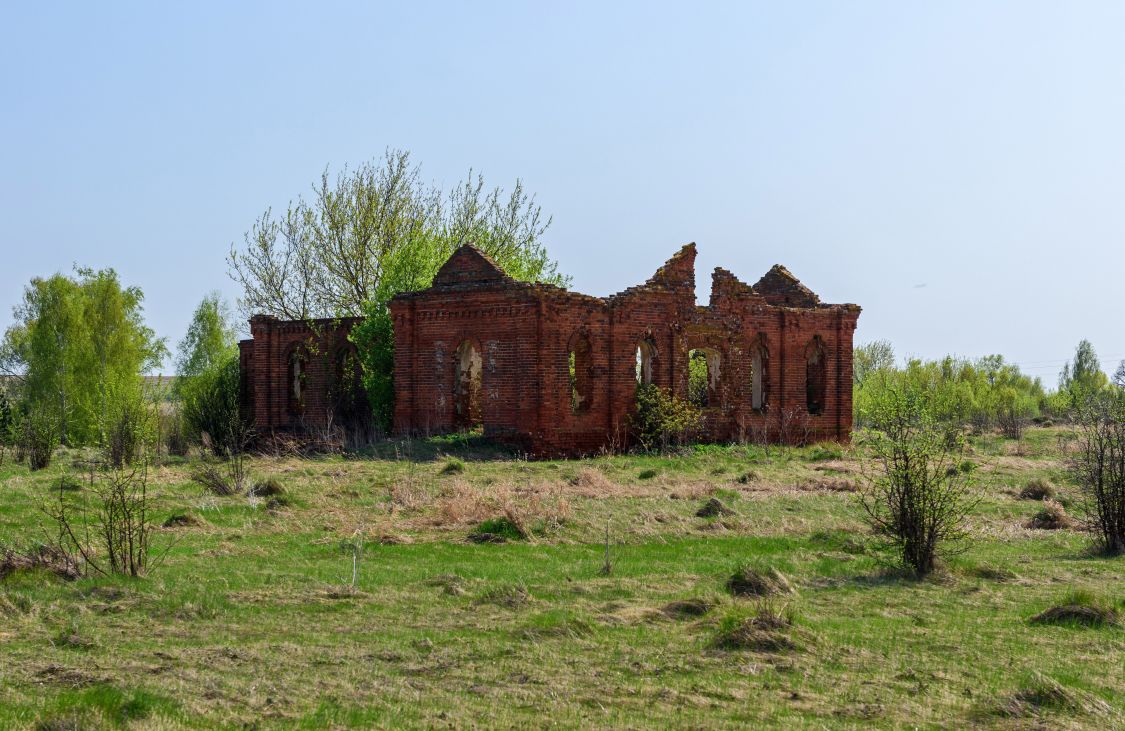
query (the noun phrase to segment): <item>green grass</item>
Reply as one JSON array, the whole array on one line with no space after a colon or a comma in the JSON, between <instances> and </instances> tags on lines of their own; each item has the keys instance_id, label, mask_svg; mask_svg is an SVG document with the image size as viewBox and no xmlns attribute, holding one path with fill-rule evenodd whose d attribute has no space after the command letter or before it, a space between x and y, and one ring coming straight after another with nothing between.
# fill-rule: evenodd
<instances>
[{"instance_id":1,"label":"green grass","mask_svg":"<svg viewBox=\"0 0 1125 731\"><path fill-rule=\"evenodd\" d=\"M1068 600L1122 608L1125 561L1091 555L1087 533L1023 529L1038 504L1017 497L1029 479L1044 478L1072 499L1054 429L1029 429L1021 446L990 436L974 441L973 475L983 500L971 520L972 541L933 579L917 581L893 570L864 526L856 495L817 487L827 475L860 480L860 455L849 449L703 445L672 456L619 455L579 461L529 462L470 436L385 445L357 459L254 459L254 480L279 479L291 504L267 509L264 500L207 496L189 482L190 463L161 465L151 473L155 524L175 514L195 516L198 522L159 530L152 541L165 560L143 580L91 577L68 582L44 571L17 572L0 581L0 728L34 728L39 721L84 728L541 727L774 727L779 728L1028 727L1112 728L1123 724L1125 629L1115 625L1081 627L1031 622L1032 616ZM760 600L731 596L723 585L739 565L777 568L794 586L775 610L796 619L777 652L753 642L730 649L716 639L759 615ZM29 474L23 466L0 466L0 542L23 546L53 534L39 506L76 456L63 453L49 472ZM508 509L534 530L529 540L477 545L464 538ZM696 518L695 511L714 495L736 513L717 519ZM364 539L357 586L351 591L353 535ZM684 600L702 601L707 611L671 615L663 609ZM607 524L613 571L602 576Z\"/></svg>"}]
</instances>

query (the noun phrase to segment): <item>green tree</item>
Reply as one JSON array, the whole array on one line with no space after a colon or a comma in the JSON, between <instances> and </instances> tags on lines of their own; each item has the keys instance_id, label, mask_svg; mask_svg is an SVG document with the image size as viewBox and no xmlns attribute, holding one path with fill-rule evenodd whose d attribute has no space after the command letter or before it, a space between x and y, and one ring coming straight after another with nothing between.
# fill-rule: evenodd
<instances>
[{"instance_id":1,"label":"green tree","mask_svg":"<svg viewBox=\"0 0 1125 731\"><path fill-rule=\"evenodd\" d=\"M1077 346L1074 359L1065 364L1059 379L1059 391L1069 397L1070 408L1075 408L1081 405L1084 400L1105 388L1108 383L1108 378L1102 370L1095 350L1088 340L1083 339Z\"/></svg>"},{"instance_id":2,"label":"green tree","mask_svg":"<svg viewBox=\"0 0 1125 731\"><path fill-rule=\"evenodd\" d=\"M509 194L497 187L486 191L482 176L470 172L468 178L448 192L424 184L407 151L387 151L383 158L340 173L333 181L325 170L309 201L299 196L280 217L268 208L246 234L242 248L232 247L228 260L230 276L243 288L242 306L250 313L261 313L296 320L320 317L362 316L371 302L382 306L396 293L428 287L440 266L459 245L472 243L494 259L512 277L527 281L541 281L564 286L570 281L557 272L557 265L547 254L541 238L551 223L518 179Z\"/></svg>"},{"instance_id":3,"label":"green tree","mask_svg":"<svg viewBox=\"0 0 1125 731\"><path fill-rule=\"evenodd\" d=\"M114 270L77 269L77 279L59 274L46 278L35 278L25 289L23 302L14 309L16 323L7 329L0 351L0 368L12 378L25 412L33 412L54 422L53 430L64 444L77 445L100 443L105 437L109 394L129 398L141 393L141 375L159 365L167 353L163 340L157 338L143 323L143 294L138 287L123 288Z\"/></svg>"},{"instance_id":4,"label":"green tree","mask_svg":"<svg viewBox=\"0 0 1125 731\"><path fill-rule=\"evenodd\" d=\"M176 374L181 379L188 379L203 373L218 364L226 361L237 346L235 330L231 323L230 311L218 292L212 292L205 296L194 312L186 334L179 344L176 361Z\"/></svg>"},{"instance_id":5,"label":"green tree","mask_svg":"<svg viewBox=\"0 0 1125 731\"><path fill-rule=\"evenodd\" d=\"M853 380L857 388L862 388L865 382L874 374L894 368L894 350L890 342L885 340L877 340L855 347L853 357Z\"/></svg>"},{"instance_id":6,"label":"green tree","mask_svg":"<svg viewBox=\"0 0 1125 731\"><path fill-rule=\"evenodd\" d=\"M243 420L240 407L240 371L237 353L232 353L225 359L214 364L204 371L192 377L180 391L183 417L190 437L204 443L216 457L231 457L241 453L247 445L250 437L248 424Z\"/></svg>"},{"instance_id":7,"label":"green tree","mask_svg":"<svg viewBox=\"0 0 1125 731\"><path fill-rule=\"evenodd\" d=\"M1015 364L1006 362L1002 356L993 355L974 360L948 356L940 360L928 361L909 359L901 369L885 362L877 366L871 366L872 360L865 358L864 373L857 377L854 392L854 402L857 424L861 426L870 424L870 413L888 389L909 390L924 398L933 417L942 421L987 428L1000 424L1011 434L1017 434L1021 424L1038 414L1046 395L1039 380L1023 374Z\"/></svg>"}]
</instances>

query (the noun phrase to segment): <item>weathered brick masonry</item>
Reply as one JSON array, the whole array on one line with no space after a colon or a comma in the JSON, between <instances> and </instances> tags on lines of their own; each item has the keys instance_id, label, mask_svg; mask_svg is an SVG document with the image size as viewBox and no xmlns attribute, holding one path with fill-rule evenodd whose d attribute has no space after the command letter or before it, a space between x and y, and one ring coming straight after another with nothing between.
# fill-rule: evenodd
<instances>
[{"instance_id":1,"label":"weathered brick masonry","mask_svg":"<svg viewBox=\"0 0 1125 731\"><path fill-rule=\"evenodd\" d=\"M540 455L582 453L625 442L638 381L650 382L687 398L690 354L707 360L709 380L703 399L707 439L767 439L771 441L849 440L852 422L852 338L860 310L857 305L825 305L784 268L776 265L753 287L724 270L715 269L709 306L697 306L695 300L694 245L686 245L646 283L606 298L587 296L548 285L516 282L477 249L462 246L441 269L430 289L395 297L391 304L395 335L395 430L400 433L436 433L479 422L488 436L511 440Z\"/></svg>"},{"instance_id":2,"label":"weathered brick masonry","mask_svg":"<svg viewBox=\"0 0 1125 731\"><path fill-rule=\"evenodd\" d=\"M825 439L848 441L852 424L852 338L861 309L853 304L825 305L784 268L776 265L752 287L722 268L714 271L709 305L695 304L694 244L682 248L646 283L602 299L548 285L517 282L503 273L489 258L471 246L460 247L445 263L428 290L399 295L391 301L395 343L395 433L430 434L480 426L486 435L515 443L538 456L579 454L626 443L637 383L652 383L703 405L706 439L796 442ZM241 342L244 390L258 430L308 428L339 417L339 385L355 352L346 337L354 321L283 322L259 315L251 320L252 340ZM689 389L689 363L706 368L705 386Z\"/></svg>"},{"instance_id":3,"label":"weathered brick masonry","mask_svg":"<svg viewBox=\"0 0 1125 731\"><path fill-rule=\"evenodd\" d=\"M355 347L347 338L358 318L327 320L287 321L256 314L250 321L251 339L240 341L240 368L243 409L261 435L276 430L295 431L322 428L351 417L358 371Z\"/></svg>"}]
</instances>

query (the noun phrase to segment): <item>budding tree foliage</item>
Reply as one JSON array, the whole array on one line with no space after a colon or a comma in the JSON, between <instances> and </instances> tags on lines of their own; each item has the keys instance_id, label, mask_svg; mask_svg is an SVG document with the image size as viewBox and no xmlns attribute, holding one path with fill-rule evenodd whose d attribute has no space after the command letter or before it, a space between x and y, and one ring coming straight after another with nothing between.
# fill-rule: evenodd
<instances>
[{"instance_id":1,"label":"budding tree foliage","mask_svg":"<svg viewBox=\"0 0 1125 731\"><path fill-rule=\"evenodd\" d=\"M407 151L388 150L380 160L367 162L331 177L326 169L309 198L297 197L281 215L268 208L247 232L242 246L232 245L228 261L230 275L244 290L240 305L246 314L261 313L294 320L321 317L360 316L372 302L383 306L395 293L428 287L440 266L459 245L475 244L512 277L526 281L539 281L565 286L569 282L548 255L541 239L551 223L518 179L510 193L498 188L486 190L483 177L470 171L468 178L447 192L423 182Z\"/></svg>"}]
</instances>

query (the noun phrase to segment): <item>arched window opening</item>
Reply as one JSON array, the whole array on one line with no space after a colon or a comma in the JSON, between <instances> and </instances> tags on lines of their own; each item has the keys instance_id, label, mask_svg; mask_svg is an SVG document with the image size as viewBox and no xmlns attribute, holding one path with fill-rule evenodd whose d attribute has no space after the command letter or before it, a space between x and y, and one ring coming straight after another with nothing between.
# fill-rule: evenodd
<instances>
[{"instance_id":1,"label":"arched window opening","mask_svg":"<svg viewBox=\"0 0 1125 731\"><path fill-rule=\"evenodd\" d=\"M688 393L690 403L698 407L719 406L720 357L717 351L706 349L694 349L689 352Z\"/></svg>"},{"instance_id":2,"label":"arched window opening","mask_svg":"<svg viewBox=\"0 0 1125 731\"><path fill-rule=\"evenodd\" d=\"M636 353L636 378L638 385L650 385L653 381L653 364L656 352L655 346L650 339L647 338L640 341L637 346Z\"/></svg>"},{"instance_id":3,"label":"arched window opening","mask_svg":"<svg viewBox=\"0 0 1125 731\"><path fill-rule=\"evenodd\" d=\"M300 415L304 413L309 360L307 350L303 347L298 347L291 352L288 361L288 409L291 414Z\"/></svg>"},{"instance_id":4,"label":"arched window opening","mask_svg":"<svg viewBox=\"0 0 1125 731\"><path fill-rule=\"evenodd\" d=\"M332 401L336 414L336 418L342 421L352 420L362 409L366 398L363 388L357 351L352 347L342 347L336 354L334 365L332 395Z\"/></svg>"},{"instance_id":5,"label":"arched window opening","mask_svg":"<svg viewBox=\"0 0 1125 731\"><path fill-rule=\"evenodd\" d=\"M584 333L577 333L571 340L568 350L568 375L570 406L571 412L576 414L587 411L590 407L593 393L592 386L592 349L588 336Z\"/></svg>"},{"instance_id":6,"label":"arched window opening","mask_svg":"<svg viewBox=\"0 0 1125 731\"><path fill-rule=\"evenodd\" d=\"M751 403L754 410L761 411L765 409L767 396L765 379L766 373L767 354L764 347L760 342L751 347Z\"/></svg>"},{"instance_id":7,"label":"arched window opening","mask_svg":"<svg viewBox=\"0 0 1125 731\"><path fill-rule=\"evenodd\" d=\"M482 422L482 370L483 361L480 351L472 341L466 340L461 343L455 352L454 397L455 424L460 428L470 430L480 426Z\"/></svg>"},{"instance_id":8,"label":"arched window opening","mask_svg":"<svg viewBox=\"0 0 1125 731\"><path fill-rule=\"evenodd\" d=\"M819 336L814 336L806 349L806 382L807 410L810 415L819 415L824 412L827 392L827 364L823 346Z\"/></svg>"}]
</instances>

